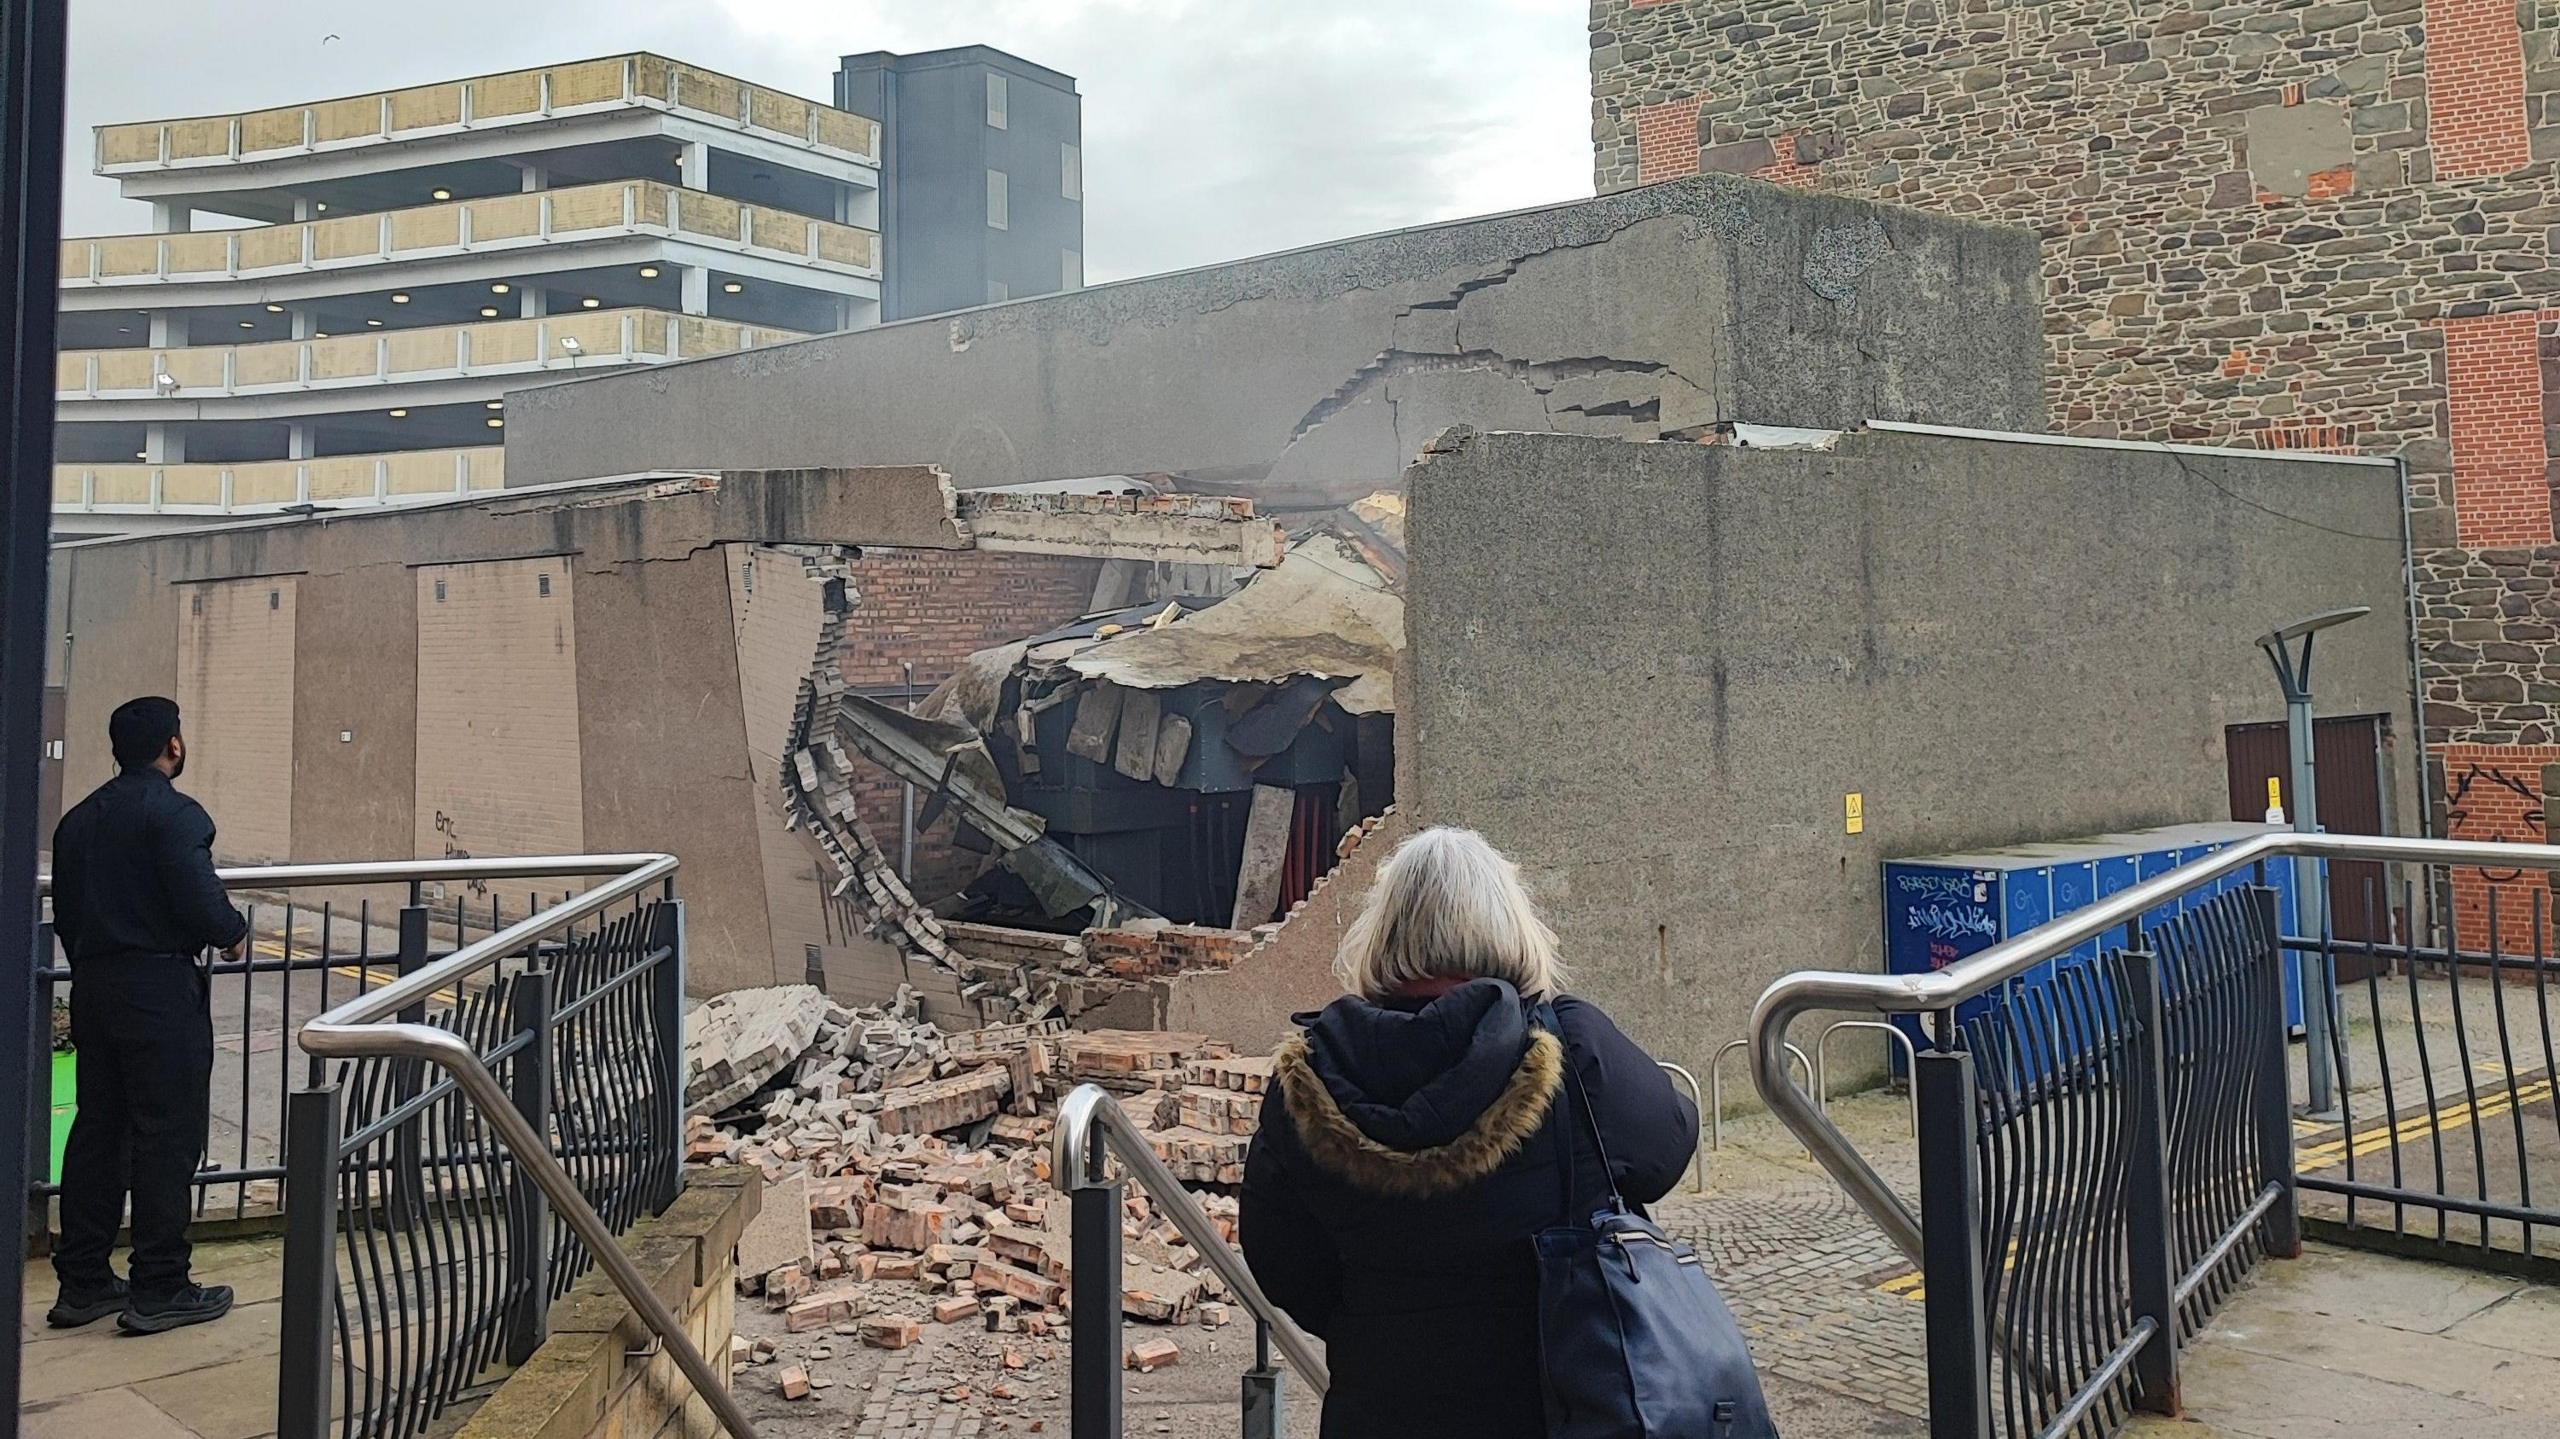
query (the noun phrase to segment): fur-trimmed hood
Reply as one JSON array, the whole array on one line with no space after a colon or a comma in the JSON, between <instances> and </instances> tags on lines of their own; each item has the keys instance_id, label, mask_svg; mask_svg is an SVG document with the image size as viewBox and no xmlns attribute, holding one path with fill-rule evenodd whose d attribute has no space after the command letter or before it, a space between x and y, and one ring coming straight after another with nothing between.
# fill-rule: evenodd
<instances>
[{"instance_id":1,"label":"fur-trimmed hood","mask_svg":"<svg viewBox=\"0 0 2560 1439\"><path fill-rule=\"evenodd\" d=\"M1454 1192L1488 1176L1521 1148L1544 1122L1562 1080L1563 1048L1554 1035L1532 1027L1517 991L1498 979L1466 982L1417 1008L1344 997L1310 1019L1304 1034L1285 1041L1275 1055L1275 1074L1298 1137L1315 1164L1362 1189L1397 1196L1426 1197Z\"/></svg>"}]
</instances>

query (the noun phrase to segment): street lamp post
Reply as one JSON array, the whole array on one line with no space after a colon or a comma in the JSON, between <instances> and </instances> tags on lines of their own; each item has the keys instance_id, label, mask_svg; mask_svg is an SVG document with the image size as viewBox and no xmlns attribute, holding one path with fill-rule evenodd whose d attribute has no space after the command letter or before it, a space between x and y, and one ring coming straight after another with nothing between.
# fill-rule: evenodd
<instances>
[{"instance_id":1,"label":"street lamp post","mask_svg":"<svg viewBox=\"0 0 2560 1439\"><path fill-rule=\"evenodd\" d=\"M2279 627L2258 639L2276 674L2287 707L2292 828L2301 834L2319 830L2313 701L2310 685L2312 651L2317 632L2368 616L2370 607L2351 606L2318 613ZM2323 942L2302 965L2307 1070L2309 1077L2309 1109L2314 1117L2330 1115L2336 1106L2334 1084L2344 1081L2343 1046L2338 1047L2336 1075L2332 1072L2331 1003L2335 987L2327 952L2328 914L2321 861L2303 856L2295 859L2297 917L2305 938Z\"/></svg>"}]
</instances>

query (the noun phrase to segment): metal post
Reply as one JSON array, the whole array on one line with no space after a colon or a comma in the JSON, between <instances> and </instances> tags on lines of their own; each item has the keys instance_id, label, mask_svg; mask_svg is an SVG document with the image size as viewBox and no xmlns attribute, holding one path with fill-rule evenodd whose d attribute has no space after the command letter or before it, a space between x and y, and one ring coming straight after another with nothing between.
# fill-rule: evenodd
<instances>
[{"instance_id":1,"label":"metal post","mask_svg":"<svg viewBox=\"0 0 2560 1439\"><path fill-rule=\"evenodd\" d=\"M523 1171L510 1170L508 1180L506 1277L514 1296L508 1327L507 1354L509 1364L525 1364L547 1336L552 1219L547 1199ZM516 978L509 1021L514 1032L531 1036L528 1043L512 1057L509 1089L515 1108L535 1134L549 1137L554 1053L552 1029L553 977L548 970L534 969Z\"/></svg>"},{"instance_id":2,"label":"metal post","mask_svg":"<svg viewBox=\"0 0 2560 1439\"><path fill-rule=\"evenodd\" d=\"M2123 952L2123 965L2129 988L2128 1005L2136 1029L2127 1051L2126 1091L2130 1107L2126 1176L2127 1255L2134 1320L2153 1319L2153 1333L2134 1360L2138 1410L2175 1418L2181 1413L2176 1294L2178 1265L2171 1241L2172 1220L2167 1134L2165 1007L2159 959L2152 951L2136 949Z\"/></svg>"},{"instance_id":3,"label":"metal post","mask_svg":"<svg viewBox=\"0 0 2560 1439\"><path fill-rule=\"evenodd\" d=\"M2264 1220L2267 1252L2274 1258L2299 1258L2302 1248L2284 1016L2284 963L2276 892L2270 887L2255 887L2257 931L2252 937L2259 951L2254 960L2259 970L2254 1000L2261 1013L2255 1037L2259 1046L2255 1113L2259 1154L2259 1188L2274 1184L2282 1191ZM2306 1016L2313 1009L2306 994Z\"/></svg>"},{"instance_id":4,"label":"metal post","mask_svg":"<svg viewBox=\"0 0 2560 1439\"><path fill-rule=\"evenodd\" d=\"M394 1162L389 1185L393 1223L401 1225L414 1224L425 1209L425 1167L422 1144L423 1118L413 1117L392 1132ZM401 910L398 921L397 972L404 978L428 964L429 911L418 902L413 884L412 902ZM422 1093L425 1077L424 1066L415 1060L396 1060L391 1076L395 1107ZM424 1000L401 1008L398 1017L402 1023L423 1024L427 1014Z\"/></svg>"},{"instance_id":5,"label":"metal post","mask_svg":"<svg viewBox=\"0 0 2560 1439\"><path fill-rule=\"evenodd\" d=\"M1922 1240L1931 1439L1991 1439L1990 1348L1984 1289L1984 1260L1980 1224L1980 1182L1975 1145L1978 1106L1972 1055L1933 1049L1918 1056L1913 1069L1923 1117L1918 1148L1922 1210L1927 1221Z\"/></svg>"},{"instance_id":6,"label":"metal post","mask_svg":"<svg viewBox=\"0 0 2560 1439\"><path fill-rule=\"evenodd\" d=\"M281 1291L277 1418L279 1439L319 1439L330 1427L332 1389L331 1345L338 1284L336 1259L340 1120L338 1088L331 1085L290 1094L287 1099L285 1210L287 1228Z\"/></svg>"},{"instance_id":7,"label":"metal post","mask_svg":"<svg viewBox=\"0 0 2560 1439\"><path fill-rule=\"evenodd\" d=\"M2289 810L2296 833L2318 833L2313 697L2310 688L2312 652L2318 631L2367 616L2369 607L2356 606L2327 611L2277 628L2257 640L2274 670L2287 707L2292 802ZM2305 957L2302 966L2310 1112L2317 1117L2334 1117L2335 1101L2329 1028L2334 977L2326 951ZM2327 932L2322 860L2306 855L2295 858L2297 925L2305 937L2319 939Z\"/></svg>"},{"instance_id":8,"label":"metal post","mask_svg":"<svg viewBox=\"0 0 2560 1439\"><path fill-rule=\"evenodd\" d=\"M1077 1183L1071 1198L1072 1329L1070 1379L1070 1439L1122 1439L1122 1295L1123 1185L1111 1183Z\"/></svg>"},{"instance_id":9,"label":"metal post","mask_svg":"<svg viewBox=\"0 0 2560 1439\"><path fill-rule=\"evenodd\" d=\"M913 856L916 804L916 789L913 780L903 783L900 859L899 873L902 881L911 885L913 881ZM906 712L912 716L915 711L914 669L912 662L901 662L904 679Z\"/></svg>"},{"instance_id":10,"label":"metal post","mask_svg":"<svg viewBox=\"0 0 2560 1439\"><path fill-rule=\"evenodd\" d=\"M667 952L652 970L649 991L657 1042L654 1112L661 1127L658 1150L651 1159L660 1168L652 1208L660 1213L677 1198L683 1188L682 1159L686 1118L684 1098L686 1074L683 1033L686 1008L687 966L683 901L669 897L654 904L645 953Z\"/></svg>"},{"instance_id":11,"label":"metal post","mask_svg":"<svg viewBox=\"0 0 2560 1439\"><path fill-rule=\"evenodd\" d=\"M1279 1370L1272 1363L1269 1322L1256 1318L1256 1365L1241 1377L1242 1439L1280 1439L1284 1428Z\"/></svg>"},{"instance_id":12,"label":"metal post","mask_svg":"<svg viewBox=\"0 0 2560 1439\"><path fill-rule=\"evenodd\" d=\"M51 1179L51 1154L53 1050L52 1019L56 985L51 973L57 948L52 924L48 921L37 926L29 1031L29 1068L26 1147L26 1232L29 1254L50 1253L50 1206L38 1188Z\"/></svg>"},{"instance_id":13,"label":"metal post","mask_svg":"<svg viewBox=\"0 0 2560 1439\"><path fill-rule=\"evenodd\" d=\"M64 0L33 0L0 8L0 335L0 444L5 444L7 493L0 501L0 955L28 953L37 934L38 904L32 882L43 819L38 813L44 736L42 707L48 631L48 538L54 429L55 320L62 179L67 5ZM0 1245L13 1257L0 1278L0 1308L20 1313L23 1294L26 1209L15 1201L0 1205ZM14 974L0 986L0 1042L20 1042L34 1036L27 1008L36 988ZM0 1135L0 1194L27 1194L27 1135ZM0 1414L18 1414L21 1346L12 1344L0 1358Z\"/></svg>"}]
</instances>

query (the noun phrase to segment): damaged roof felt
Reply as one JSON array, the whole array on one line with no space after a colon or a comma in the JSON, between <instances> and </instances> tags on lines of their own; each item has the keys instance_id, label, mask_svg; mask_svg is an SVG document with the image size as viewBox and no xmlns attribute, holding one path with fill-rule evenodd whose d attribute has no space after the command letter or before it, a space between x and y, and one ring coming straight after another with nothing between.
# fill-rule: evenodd
<instances>
[{"instance_id":1,"label":"damaged roof felt","mask_svg":"<svg viewBox=\"0 0 2560 1439\"><path fill-rule=\"evenodd\" d=\"M1319 533L1295 544L1277 567L1256 575L1240 592L1203 609L1187 611L1161 626L1141 623L1097 641L1063 660L1078 675L1136 689L1171 689L1206 680L1271 684L1304 676L1350 680L1333 695L1340 707L1354 714L1392 711L1394 659L1404 642L1402 598L1356 546L1338 535Z\"/></svg>"}]
</instances>

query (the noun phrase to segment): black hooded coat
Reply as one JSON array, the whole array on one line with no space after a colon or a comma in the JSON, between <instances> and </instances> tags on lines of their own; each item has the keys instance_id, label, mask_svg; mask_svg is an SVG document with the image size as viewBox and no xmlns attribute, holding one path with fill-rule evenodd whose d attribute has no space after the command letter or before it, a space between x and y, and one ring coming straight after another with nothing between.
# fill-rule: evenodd
<instances>
[{"instance_id":1,"label":"black hooded coat","mask_svg":"<svg viewBox=\"0 0 2560 1439\"><path fill-rule=\"evenodd\" d=\"M1240 1224L1243 1252L1265 1293L1325 1344L1332 1382L1320 1430L1326 1439L1512 1439L1544 1435L1533 1234L1605 1202L1598 1157L1579 1119L1564 1124L1563 1067L1569 1053L1606 1142L1623 1198L1647 1205L1673 1190L1696 1149L1698 1113L1597 1007L1566 996L1554 1004L1562 1040L1542 1030L1509 984L1483 978L1427 1000L1337 1000L1281 1046L1245 1171ZM1574 1195L1566 1202L1560 1142L1573 1144Z\"/></svg>"}]
</instances>

